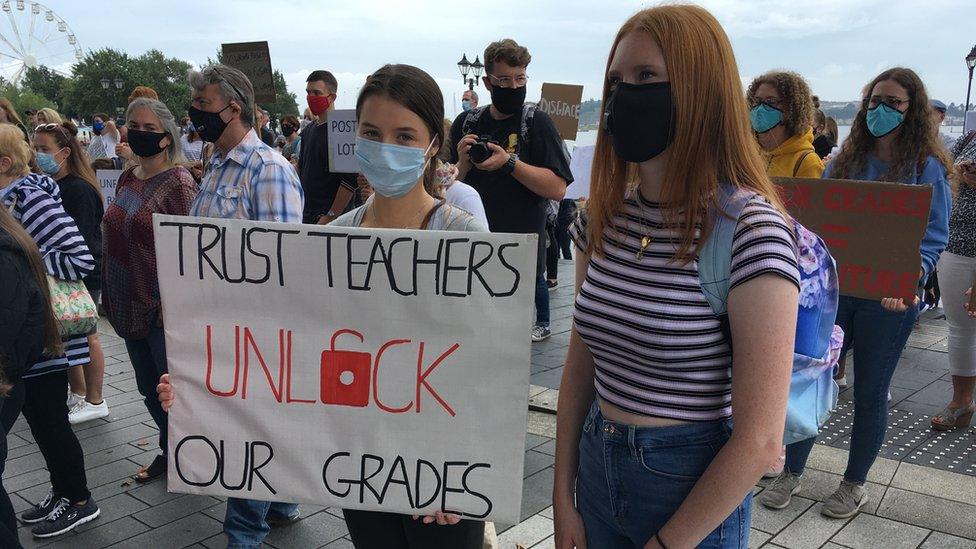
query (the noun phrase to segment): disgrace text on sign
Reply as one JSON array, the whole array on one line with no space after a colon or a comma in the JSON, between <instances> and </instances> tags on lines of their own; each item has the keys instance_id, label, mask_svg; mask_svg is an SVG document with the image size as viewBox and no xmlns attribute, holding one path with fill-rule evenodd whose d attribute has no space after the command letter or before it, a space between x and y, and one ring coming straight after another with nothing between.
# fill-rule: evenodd
<instances>
[{"instance_id":1,"label":"disgrace text on sign","mask_svg":"<svg viewBox=\"0 0 976 549\"><path fill-rule=\"evenodd\" d=\"M562 84L544 83L542 88L541 97L538 108L550 116L561 138L565 140L575 140L578 131L580 110L583 91L583 86Z\"/></svg>"},{"instance_id":2,"label":"disgrace text on sign","mask_svg":"<svg viewBox=\"0 0 976 549\"><path fill-rule=\"evenodd\" d=\"M262 500L315 503L345 508L421 514L442 510L475 519L519 522L530 353L528 330L533 300L537 237L533 235L363 229L155 215L154 221L169 370L177 397L169 413L169 490Z\"/></svg>"},{"instance_id":3,"label":"disgrace text on sign","mask_svg":"<svg viewBox=\"0 0 976 549\"><path fill-rule=\"evenodd\" d=\"M242 72L249 78L254 90L255 101L259 103L273 103L277 101L269 49L267 40L258 42L232 43L222 44L221 51L221 62Z\"/></svg>"},{"instance_id":4,"label":"disgrace text on sign","mask_svg":"<svg viewBox=\"0 0 976 549\"><path fill-rule=\"evenodd\" d=\"M789 211L802 224L822 237L837 263L841 295L873 299L900 297L911 300L917 294L921 268L920 244L928 223L932 192L931 185L908 185L868 181L792 178L774 178Z\"/></svg>"},{"instance_id":5,"label":"disgrace text on sign","mask_svg":"<svg viewBox=\"0 0 976 549\"><path fill-rule=\"evenodd\" d=\"M327 112L327 120L329 151L329 170L333 173L358 173L360 168L355 155L357 128L356 110L352 109L346 110L332 110Z\"/></svg>"}]
</instances>

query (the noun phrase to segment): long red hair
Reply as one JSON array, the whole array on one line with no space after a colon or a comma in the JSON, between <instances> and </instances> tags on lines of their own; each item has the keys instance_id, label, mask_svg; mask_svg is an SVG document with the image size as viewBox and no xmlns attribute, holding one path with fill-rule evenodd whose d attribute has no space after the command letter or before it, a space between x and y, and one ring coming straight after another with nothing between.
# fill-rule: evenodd
<instances>
[{"instance_id":1,"label":"long red hair","mask_svg":"<svg viewBox=\"0 0 976 549\"><path fill-rule=\"evenodd\" d=\"M674 258L687 263L698 251L695 245L696 228L700 224L705 227L700 243L707 237L707 214L710 208L717 207L716 198L720 182L751 190L765 197L781 212L785 210L770 179L749 122L748 109L730 41L717 20L705 8L689 5L666 5L639 11L619 29L606 63L608 72L621 38L632 32L647 32L662 50L670 79L675 109L675 133L670 149L670 157L659 201L670 206L664 212L668 225L677 227L682 240ZM613 151L610 137L603 131L605 122L601 120L594 156L591 178L591 195L588 202L588 253L602 255L603 233L620 210L627 190L637 184L637 165L620 159ZM605 80L602 98L605 106L610 92L610 83Z\"/></svg>"}]
</instances>

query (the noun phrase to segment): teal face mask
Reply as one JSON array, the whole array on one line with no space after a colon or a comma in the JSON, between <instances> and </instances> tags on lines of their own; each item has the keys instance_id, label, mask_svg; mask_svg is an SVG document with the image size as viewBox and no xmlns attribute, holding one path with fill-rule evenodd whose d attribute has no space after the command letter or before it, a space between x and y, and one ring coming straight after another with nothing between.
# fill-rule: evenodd
<instances>
[{"instance_id":1,"label":"teal face mask","mask_svg":"<svg viewBox=\"0 0 976 549\"><path fill-rule=\"evenodd\" d=\"M879 138L889 134L899 127L904 120L904 114L896 109L884 103L881 103L866 112L866 120L869 131L874 137Z\"/></svg>"},{"instance_id":2,"label":"teal face mask","mask_svg":"<svg viewBox=\"0 0 976 549\"><path fill-rule=\"evenodd\" d=\"M356 142L355 155L360 166L360 170L376 193L387 198L399 198L409 193L419 181L427 164L426 154L431 148L433 141L424 149L379 142L357 137Z\"/></svg>"},{"instance_id":3,"label":"teal face mask","mask_svg":"<svg viewBox=\"0 0 976 549\"><path fill-rule=\"evenodd\" d=\"M781 123L783 112L765 103L760 103L750 110L750 116L751 123L754 131L761 134L769 131Z\"/></svg>"}]
</instances>

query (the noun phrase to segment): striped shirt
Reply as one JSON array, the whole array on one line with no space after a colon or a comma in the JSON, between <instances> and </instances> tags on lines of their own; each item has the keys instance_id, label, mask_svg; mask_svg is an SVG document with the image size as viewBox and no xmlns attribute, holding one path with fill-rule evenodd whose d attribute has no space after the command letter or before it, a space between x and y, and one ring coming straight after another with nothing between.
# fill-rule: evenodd
<instances>
[{"instance_id":1,"label":"striped shirt","mask_svg":"<svg viewBox=\"0 0 976 549\"><path fill-rule=\"evenodd\" d=\"M199 193L191 206L189 215L193 216L232 219L242 219L294 223L301 223L304 203L304 195L296 170L287 160L260 140L253 130L249 130L241 142L225 155L215 150L206 167Z\"/></svg>"},{"instance_id":2,"label":"striped shirt","mask_svg":"<svg viewBox=\"0 0 976 549\"><path fill-rule=\"evenodd\" d=\"M10 184L3 196L3 207L9 208L13 205L12 213L38 245L47 273L58 279L72 281L80 280L95 270L95 261L74 221L65 211L62 205L60 190L56 182L48 176L29 174ZM86 336L82 335L63 339L66 355L57 357L45 357L39 362L31 366L23 377L28 378L63 370L90 362L90 351Z\"/></svg>"},{"instance_id":3,"label":"striped shirt","mask_svg":"<svg viewBox=\"0 0 976 549\"><path fill-rule=\"evenodd\" d=\"M604 233L605 256L593 254L575 306L574 325L595 359L595 390L602 399L631 413L685 421L716 421L732 417L731 388L732 367L730 346L701 289L696 260L684 265L671 260L680 245L680 233L666 226L661 205L639 198L640 203L629 197ZM762 199L754 199L744 208L733 240L730 289L769 272L783 277L799 285L799 274L792 230L780 214ZM587 248L586 219L582 215L571 228L571 236L581 249ZM643 236L651 237L642 259L636 259Z\"/></svg>"}]
</instances>

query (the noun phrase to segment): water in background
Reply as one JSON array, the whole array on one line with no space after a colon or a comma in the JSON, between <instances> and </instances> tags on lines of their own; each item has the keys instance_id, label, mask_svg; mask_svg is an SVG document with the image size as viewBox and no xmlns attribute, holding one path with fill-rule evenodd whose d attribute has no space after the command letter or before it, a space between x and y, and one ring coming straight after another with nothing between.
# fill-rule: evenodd
<instances>
[{"instance_id":1,"label":"water in background","mask_svg":"<svg viewBox=\"0 0 976 549\"><path fill-rule=\"evenodd\" d=\"M594 145L596 141L597 130L579 132L575 142L568 142L572 145L579 146ZM962 136L962 126L943 126L941 132L957 138ZM838 126L839 139L842 143L845 138L846 139L850 132L850 126Z\"/></svg>"}]
</instances>

